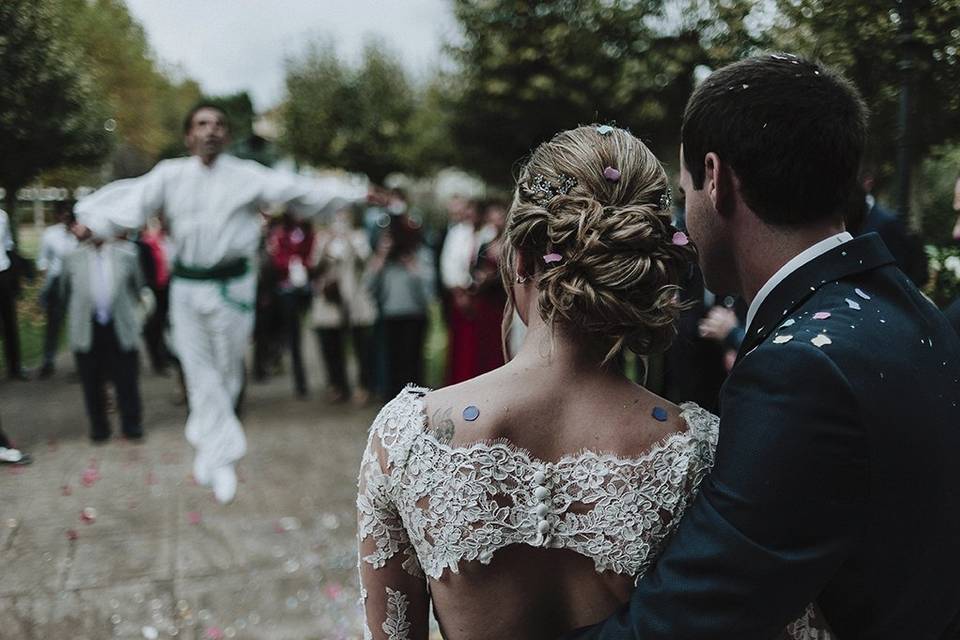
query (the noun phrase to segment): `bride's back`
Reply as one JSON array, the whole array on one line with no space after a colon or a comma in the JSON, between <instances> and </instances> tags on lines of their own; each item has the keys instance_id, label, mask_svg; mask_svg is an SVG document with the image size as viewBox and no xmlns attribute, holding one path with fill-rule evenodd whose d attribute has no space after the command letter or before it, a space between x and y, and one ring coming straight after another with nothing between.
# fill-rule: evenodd
<instances>
[{"instance_id":1,"label":"bride's back","mask_svg":"<svg viewBox=\"0 0 960 640\"><path fill-rule=\"evenodd\" d=\"M631 467L626 476L639 481L634 488L647 492L650 497L683 490L695 481L692 477L674 485L653 473L655 466L693 472L691 457L678 460L677 452L696 455L708 452L686 438L691 409L682 417L682 410L613 373L578 374L561 367L532 370L513 363L480 378L427 394L423 399L425 438L448 433L451 418L454 426L449 445L454 450L481 452L495 442L519 454L511 467L515 476L525 475L514 466L532 462L535 477L538 462L552 463L545 479L551 511L545 520L554 527L568 513L586 517L594 509L616 510L614 517L600 517L578 534L589 542L561 547L537 546L520 534L515 542L493 552L488 565L478 560L459 563L458 573L447 571L430 585L435 611L446 635L451 638L553 638L567 630L602 620L628 599L636 573L597 569L598 559L609 561L630 544L620 536L636 521L636 513L623 503L617 470ZM608 495L583 501L579 486L568 496L570 484L597 471L597 458L589 452L609 454L604 479L594 485ZM654 514L668 531L676 505L656 504ZM519 487L512 496L487 494L501 506L517 505L517 495L526 491ZM652 525L638 538L655 546L658 535ZM470 423L462 417L466 407L475 407L480 416ZM650 551L637 549L632 560L643 566ZM459 467L470 475L476 468L462 463L472 456L466 455ZM452 492L462 488L461 481L449 479ZM537 492L536 477L527 491Z\"/></svg>"},{"instance_id":2,"label":"bride's back","mask_svg":"<svg viewBox=\"0 0 960 640\"><path fill-rule=\"evenodd\" d=\"M562 133L536 149L522 170L506 225L502 267L511 302L528 328L522 348L506 366L468 382L435 392L410 387L384 408L373 427L361 469L358 504L361 569L368 625L375 636L393 639L425 637L426 606L431 597L446 638L551 638L563 632L601 619L627 600L633 581L655 557L712 461L716 421L696 406L675 407L626 379L612 363L617 352L629 349L641 355L659 353L669 345L680 309L679 286L696 252L672 225L667 176L651 152L629 132L609 127L583 127Z\"/></svg>"}]
</instances>

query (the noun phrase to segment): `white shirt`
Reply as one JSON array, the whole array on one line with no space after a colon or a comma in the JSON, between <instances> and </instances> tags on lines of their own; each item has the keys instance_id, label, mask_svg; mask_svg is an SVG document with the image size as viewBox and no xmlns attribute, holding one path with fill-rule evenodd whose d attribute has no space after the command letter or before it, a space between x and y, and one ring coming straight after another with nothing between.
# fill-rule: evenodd
<instances>
[{"instance_id":1,"label":"white shirt","mask_svg":"<svg viewBox=\"0 0 960 640\"><path fill-rule=\"evenodd\" d=\"M77 239L67 228L65 224L59 223L47 227L42 234L41 244L37 261L37 269L46 272L47 281L59 276L62 271L63 258L77 247L78 243Z\"/></svg>"},{"instance_id":2,"label":"white shirt","mask_svg":"<svg viewBox=\"0 0 960 640\"><path fill-rule=\"evenodd\" d=\"M458 223L449 229L441 252L440 269L441 281L445 288L468 288L472 282L472 270L481 246L496 237L496 230L490 226L486 226L476 231L471 223Z\"/></svg>"},{"instance_id":3,"label":"white shirt","mask_svg":"<svg viewBox=\"0 0 960 640\"><path fill-rule=\"evenodd\" d=\"M118 231L141 228L151 214L162 209L170 228L170 236L176 258L187 266L205 268L238 258L252 258L256 255L261 235L259 208L272 204L287 204L299 214L315 215L331 200L332 193L325 193L318 183L293 173L277 171L251 161L221 154L209 168L196 156L161 161L145 176L113 182L78 202L75 209L79 221L100 237L113 237Z\"/></svg>"},{"instance_id":4,"label":"white shirt","mask_svg":"<svg viewBox=\"0 0 960 640\"><path fill-rule=\"evenodd\" d=\"M6 212L0 208L0 272L5 271L10 268L11 263L6 253L14 248L13 241L9 225L9 219Z\"/></svg>"},{"instance_id":5,"label":"white shirt","mask_svg":"<svg viewBox=\"0 0 960 640\"><path fill-rule=\"evenodd\" d=\"M785 279L792 273L804 265L832 249L853 239L851 234L845 231L820 241L809 247L797 255L781 267L761 288L751 303L747 313L745 331L749 332L752 321L766 297Z\"/></svg>"},{"instance_id":6,"label":"white shirt","mask_svg":"<svg viewBox=\"0 0 960 640\"><path fill-rule=\"evenodd\" d=\"M108 244L103 244L99 248L95 248L91 251L90 270L91 295L94 301L95 319L100 325L105 325L110 322L112 315L112 306L114 283L112 256L112 247Z\"/></svg>"}]
</instances>

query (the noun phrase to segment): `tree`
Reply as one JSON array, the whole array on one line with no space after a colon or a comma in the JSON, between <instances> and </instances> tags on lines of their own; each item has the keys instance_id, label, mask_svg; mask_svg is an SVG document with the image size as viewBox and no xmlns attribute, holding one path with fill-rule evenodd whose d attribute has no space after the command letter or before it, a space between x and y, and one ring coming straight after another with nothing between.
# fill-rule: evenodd
<instances>
[{"instance_id":1,"label":"tree","mask_svg":"<svg viewBox=\"0 0 960 640\"><path fill-rule=\"evenodd\" d=\"M694 83L693 69L708 60L695 30L666 30L662 1L611 2L603 0L454 0L454 13L463 31L462 43L449 48L458 64L459 85L452 111L452 131L458 151L462 153L464 166L494 183L503 185L511 180L511 167L537 144L561 130L591 122L613 122L631 130L663 157L675 157L682 109Z\"/></svg>"},{"instance_id":2,"label":"tree","mask_svg":"<svg viewBox=\"0 0 960 640\"><path fill-rule=\"evenodd\" d=\"M60 15L49 0L4 0L0 5L0 150L0 183L6 191L6 208L15 217L16 192L43 171L63 165L99 162L109 151L110 139L104 125L109 113L95 92L92 79L81 64L82 56L61 33Z\"/></svg>"},{"instance_id":3,"label":"tree","mask_svg":"<svg viewBox=\"0 0 960 640\"><path fill-rule=\"evenodd\" d=\"M367 42L359 66L351 67L341 62L331 41L314 44L303 58L288 60L286 72L287 95L282 115L284 133L281 144L299 161L322 166L335 166L365 174L379 184L390 172L405 170L404 153L411 148L411 121L416 105L416 95L400 62L379 41Z\"/></svg>"}]
</instances>

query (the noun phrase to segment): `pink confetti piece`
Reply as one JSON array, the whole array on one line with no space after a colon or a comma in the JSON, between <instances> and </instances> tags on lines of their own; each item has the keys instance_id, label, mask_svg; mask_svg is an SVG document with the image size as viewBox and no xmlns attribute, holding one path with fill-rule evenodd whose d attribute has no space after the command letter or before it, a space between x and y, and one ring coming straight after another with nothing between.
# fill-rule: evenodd
<instances>
[{"instance_id":1,"label":"pink confetti piece","mask_svg":"<svg viewBox=\"0 0 960 640\"><path fill-rule=\"evenodd\" d=\"M608 181L613 182L618 182L621 176L621 172L617 169L613 167L607 166L603 171L603 175Z\"/></svg>"},{"instance_id":2,"label":"pink confetti piece","mask_svg":"<svg viewBox=\"0 0 960 640\"><path fill-rule=\"evenodd\" d=\"M543 256L543 261L547 264L561 262L563 258L560 254L554 253L550 253Z\"/></svg>"},{"instance_id":3,"label":"pink confetti piece","mask_svg":"<svg viewBox=\"0 0 960 640\"><path fill-rule=\"evenodd\" d=\"M200 511L191 511L186 513L188 523L192 525L196 525L200 524L202 517Z\"/></svg>"},{"instance_id":4,"label":"pink confetti piece","mask_svg":"<svg viewBox=\"0 0 960 640\"><path fill-rule=\"evenodd\" d=\"M822 320L827 319L831 317L831 313L823 311L815 313L812 317L816 320Z\"/></svg>"},{"instance_id":5,"label":"pink confetti piece","mask_svg":"<svg viewBox=\"0 0 960 640\"><path fill-rule=\"evenodd\" d=\"M97 512L95 508L91 507L85 507L81 512L80 516L82 521L86 524L91 524L95 522L97 518Z\"/></svg>"},{"instance_id":6,"label":"pink confetti piece","mask_svg":"<svg viewBox=\"0 0 960 640\"><path fill-rule=\"evenodd\" d=\"M279 534L283 534L287 532L287 531L282 525L279 521L278 521L274 523L274 532Z\"/></svg>"},{"instance_id":7,"label":"pink confetti piece","mask_svg":"<svg viewBox=\"0 0 960 640\"><path fill-rule=\"evenodd\" d=\"M678 231L673 234L672 239L672 244L679 246L685 246L689 244L689 237L683 231Z\"/></svg>"},{"instance_id":8,"label":"pink confetti piece","mask_svg":"<svg viewBox=\"0 0 960 640\"><path fill-rule=\"evenodd\" d=\"M102 477L97 467L91 466L83 471L81 478L81 483L86 487L91 487Z\"/></svg>"},{"instance_id":9,"label":"pink confetti piece","mask_svg":"<svg viewBox=\"0 0 960 640\"><path fill-rule=\"evenodd\" d=\"M7 471L8 475L21 475L25 473L27 468L24 466L17 466L16 465L8 467Z\"/></svg>"},{"instance_id":10,"label":"pink confetti piece","mask_svg":"<svg viewBox=\"0 0 960 640\"><path fill-rule=\"evenodd\" d=\"M79 537L79 535L77 531L73 529L68 529L66 532L66 536L68 540L73 541L77 540Z\"/></svg>"},{"instance_id":11,"label":"pink confetti piece","mask_svg":"<svg viewBox=\"0 0 960 640\"><path fill-rule=\"evenodd\" d=\"M329 600L334 600L338 599L341 594L342 589L339 583L334 582L326 586L324 590L325 594Z\"/></svg>"},{"instance_id":12,"label":"pink confetti piece","mask_svg":"<svg viewBox=\"0 0 960 640\"><path fill-rule=\"evenodd\" d=\"M204 637L208 640L221 640L225 637L222 629L216 626L205 629Z\"/></svg>"}]
</instances>

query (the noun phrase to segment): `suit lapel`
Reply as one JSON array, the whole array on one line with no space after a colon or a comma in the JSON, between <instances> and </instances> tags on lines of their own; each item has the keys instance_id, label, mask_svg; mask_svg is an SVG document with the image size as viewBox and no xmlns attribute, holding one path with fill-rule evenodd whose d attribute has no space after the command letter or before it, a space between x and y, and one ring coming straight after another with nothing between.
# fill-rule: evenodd
<instances>
[{"instance_id":1,"label":"suit lapel","mask_svg":"<svg viewBox=\"0 0 960 640\"><path fill-rule=\"evenodd\" d=\"M768 296L760 306L737 355L737 362L764 341L769 334L786 319L789 314L799 307L824 284L890 264L896 263L877 233L869 233L834 248L802 266L787 276Z\"/></svg>"}]
</instances>

